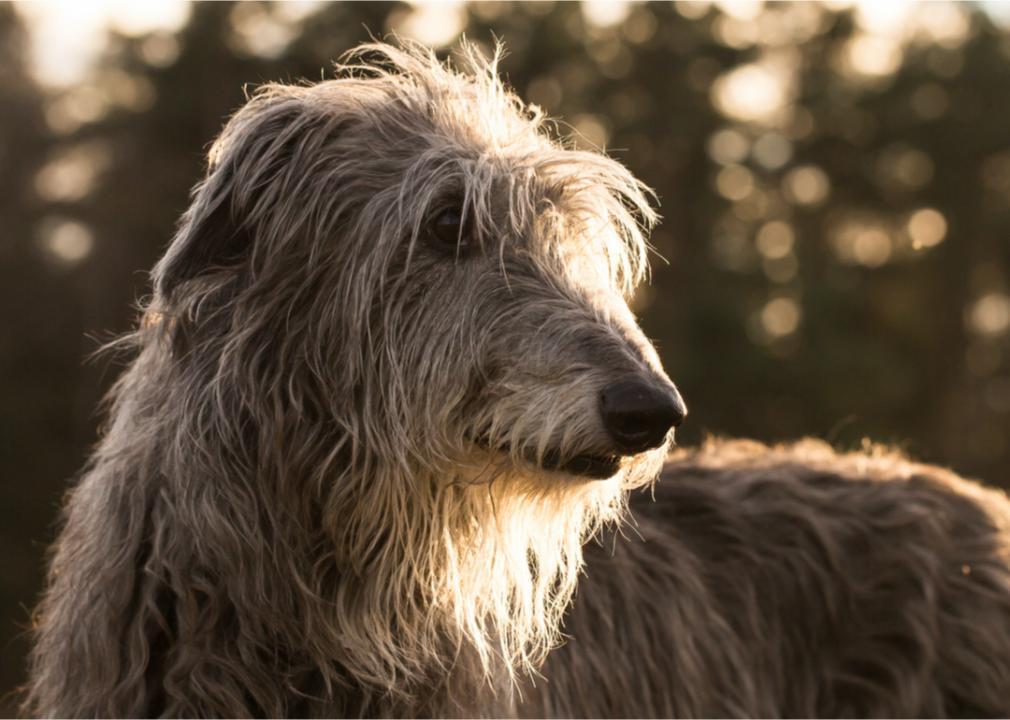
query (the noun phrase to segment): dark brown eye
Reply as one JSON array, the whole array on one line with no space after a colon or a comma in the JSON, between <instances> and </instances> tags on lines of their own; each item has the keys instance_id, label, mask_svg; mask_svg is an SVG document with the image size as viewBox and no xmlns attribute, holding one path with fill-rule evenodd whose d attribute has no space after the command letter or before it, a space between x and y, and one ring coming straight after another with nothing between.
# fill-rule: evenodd
<instances>
[{"instance_id":1,"label":"dark brown eye","mask_svg":"<svg viewBox=\"0 0 1010 720\"><path fill-rule=\"evenodd\" d=\"M430 243L439 249L454 254L465 255L471 248L473 241L468 222L465 222L459 209L451 208L440 212L429 225L428 234Z\"/></svg>"}]
</instances>

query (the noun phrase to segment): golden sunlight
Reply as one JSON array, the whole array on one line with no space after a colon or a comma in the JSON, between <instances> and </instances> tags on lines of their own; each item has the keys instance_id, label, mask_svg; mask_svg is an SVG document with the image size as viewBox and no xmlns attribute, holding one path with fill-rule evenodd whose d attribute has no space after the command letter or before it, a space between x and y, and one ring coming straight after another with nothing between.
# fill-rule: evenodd
<instances>
[{"instance_id":1,"label":"golden sunlight","mask_svg":"<svg viewBox=\"0 0 1010 720\"><path fill-rule=\"evenodd\" d=\"M391 18L396 30L405 36L436 48L448 46L461 34L466 24L466 4L456 0L447 0L443 2L429 2L417 3L404 15Z\"/></svg>"},{"instance_id":2,"label":"golden sunlight","mask_svg":"<svg viewBox=\"0 0 1010 720\"><path fill-rule=\"evenodd\" d=\"M620 24L626 20L631 10L631 4L625 0L585 0L580 6L584 18L591 24L597 27L612 27Z\"/></svg>"},{"instance_id":3,"label":"golden sunlight","mask_svg":"<svg viewBox=\"0 0 1010 720\"><path fill-rule=\"evenodd\" d=\"M798 328L802 315L799 305L791 298L781 297L769 301L760 312L761 323L766 333L773 338L779 338L794 333Z\"/></svg>"},{"instance_id":4,"label":"golden sunlight","mask_svg":"<svg viewBox=\"0 0 1010 720\"><path fill-rule=\"evenodd\" d=\"M73 265L85 259L92 251L94 243L94 237L92 232L87 226L80 222L61 218L50 217L43 220L39 227L39 241L43 249L54 259L65 265Z\"/></svg>"},{"instance_id":5,"label":"golden sunlight","mask_svg":"<svg viewBox=\"0 0 1010 720\"><path fill-rule=\"evenodd\" d=\"M803 205L817 205L825 201L830 193L831 187L829 178L819 167L812 165L803 165L795 168L788 173L783 180L783 190L787 199L796 204Z\"/></svg>"},{"instance_id":6,"label":"golden sunlight","mask_svg":"<svg viewBox=\"0 0 1010 720\"><path fill-rule=\"evenodd\" d=\"M947 223L942 213L933 208L923 208L912 213L906 224L906 230L912 242L913 249L918 250L936 246L945 239L947 231Z\"/></svg>"},{"instance_id":7,"label":"golden sunlight","mask_svg":"<svg viewBox=\"0 0 1010 720\"><path fill-rule=\"evenodd\" d=\"M763 61L738 66L718 78L712 88L712 102L726 116L745 121L768 124L779 124L790 100L789 93L790 73L788 67L776 62Z\"/></svg>"},{"instance_id":8,"label":"golden sunlight","mask_svg":"<svg viewBox=\"0 0 1010 720\"><path fill-rule=\"evenodd\" d=\"M137 37L156 30L179 30L190 16L190 3L186 0L146 0L139 2L128 0L40 0L36 2L21 2L15 6L25 19L31 31L31 65L36 78L44 84L52 86L68 86L80 81L85 77L106 41L106 31L110 28L126 35Z\"/></svg>"},{"instance_id":9,"label":"golden sunlight","mask_svg":"<svg viewBox=\"0 0 1010 720\"><path fill-rule=\"evenodd\" d=\"M968 311L968 324L971 330L980 335L987 336L997 336L1005 334L1010 328L1010 296L1002 292L990 292L978 298Z\"/></svg>"}]
</instances>

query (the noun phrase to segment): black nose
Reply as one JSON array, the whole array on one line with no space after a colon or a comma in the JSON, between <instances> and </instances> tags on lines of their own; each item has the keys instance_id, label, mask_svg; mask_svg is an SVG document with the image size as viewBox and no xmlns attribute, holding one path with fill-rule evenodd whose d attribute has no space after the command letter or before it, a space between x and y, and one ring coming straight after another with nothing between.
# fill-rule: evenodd
<instances>
[{"instance_id":1,"label":"black nose","mask_svg":"<svg viewBox=\"0 0 1010 720\"><path fill-rule=\"evenodd\" d=\"M661 445L671 427L679 426L688 412L679 394L674 388L658 388L637 380L626 380L606 387L600 395L600 408L604 425L621 452L629 454L635 454Z\"/></svg>"}]
</instances>

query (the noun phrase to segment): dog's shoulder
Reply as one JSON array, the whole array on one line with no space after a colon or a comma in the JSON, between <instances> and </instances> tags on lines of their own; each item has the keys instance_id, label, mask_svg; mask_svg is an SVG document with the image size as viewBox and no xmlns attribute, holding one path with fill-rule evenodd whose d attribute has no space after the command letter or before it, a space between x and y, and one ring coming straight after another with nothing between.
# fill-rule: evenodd
<instances>
[{"instance_id":1,"label":"dog's shoulder","mask_svg":"<svg viewBox=\"0 0 1010 720\"><path fill-rule=\"evenodd\" d=\"M729 653L764 681L767 692L747 702L795 714L905 714L973 712L1006 713L1010 679L1002 674L1010 661L1005 639L1010 636L1010 503L1003 492L984 487L943 468L912 462L894 449L869 445L857 451L839 453L823 442L808 440L772 447L749 441L714 441L672 454L656 486L632 496L629 520L618 534L587 550L588 578L609 584L633 567L644 614L690 614L679 623L679 640L692 635L697 643L729 643ZM805 684L796 680L809 671L811 687L821 687L818 697L798 694ZM703 610L682 607L684 596L706 599ZM710 637L724 625L732 631Z\"/></svg>"}]
</instances>

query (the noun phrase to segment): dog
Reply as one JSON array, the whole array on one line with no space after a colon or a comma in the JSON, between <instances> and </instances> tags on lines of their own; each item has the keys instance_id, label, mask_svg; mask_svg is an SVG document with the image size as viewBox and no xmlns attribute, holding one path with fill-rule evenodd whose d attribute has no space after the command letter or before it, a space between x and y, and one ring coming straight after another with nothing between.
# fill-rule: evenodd
<instances>
[{"instance_id":1,"label":"dog","mask_svg":"<svg viewBox=\"0 0 1010 720\"><path fill-rule=\"evenodd\" d=\"M332 80L313 85L265 85L234 115L210 150L207 173L154 275L138 328L120 342L137 355L109 395L109 424L67 503L36 625L25 711L46 716L334 716L1010 714L1010 509L1002 494L879 450L841 456L813 442L778 448L728 442L667 456L687 408L626 303L647 273L647 235L657 218L649 191L623 166L602 154L574 150L553 135L543 112L520 101L497 77L496 62L464 47L460 71L419 47L371 43L349 54Z\"/></svg>"}]
</instances>

